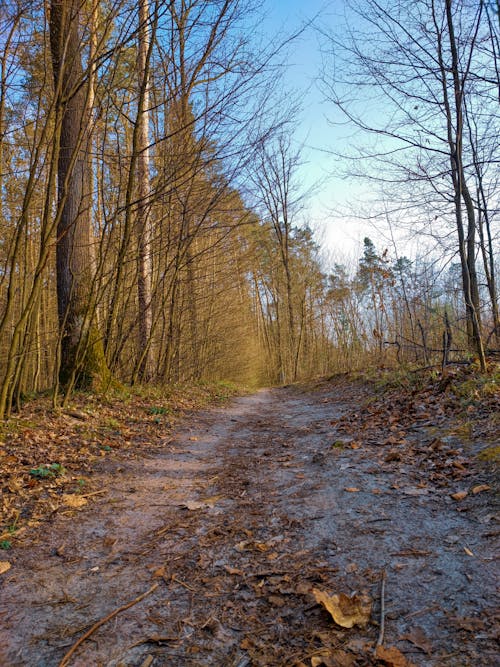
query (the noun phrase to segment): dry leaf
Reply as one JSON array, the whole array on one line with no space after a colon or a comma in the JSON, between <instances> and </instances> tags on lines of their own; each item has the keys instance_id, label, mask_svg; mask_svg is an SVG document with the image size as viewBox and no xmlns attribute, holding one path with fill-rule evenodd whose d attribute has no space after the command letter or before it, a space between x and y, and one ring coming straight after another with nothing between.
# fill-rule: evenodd
<instances>
[{"instance_id":1,"label":"dry leaf","mask_svg":"<svg viewBox=\"0 0 500 667\"><path fill-rule=\"evenodd\" d=\"M211 507L216 506L214 505L225 497L222 495L215 495L203 499L203 502L207 505Z\"/></svg>"},{"instance_id":2,"label":"dry leaf","mask_svg":"<svg viewBox=\"0 0 500 667\"><path fill-rule=\"evenodd\" d=\"M377 646L376 651L376 656L382 663L388 667L412 667L412 665L398 649L394 647Z\"/></svg>"},{"instance_id":3,"label":"dry leaf","mask_svg":"<svg viewBox=\"0 0 500 667\"><path fill-rule=\"evenodd\" d=\"M2 574L9 570L11 567L11 563L7 561L0 561L0 574Z\"/></svg>"},{"instance_id":4,"label":"dry leaf","mask_svg":"<svg viewBox=\"0 0 500 667\"><path fill-rule=\"evenodd\" d=\"M297 584L295 591L296 590L296 594L303 595L307 595L311 594L312 590L312 586L309 582L301 581Z\"/></svg>"},{"instance_id":5,"label":"dry leaf","mask_svg":"<svg viewBox=\"0 0 500 667\"><path fill-rule=\"evenodd\" d=\"M87 504L87 499L82 496L71 494L62 494L62 500L63 504L71 508L79 508Z\"/></svg>"},{"instance_id":6,"label":"dry leaf","mask_svg":"<svg viewBox=\"0 0 500 667\"><path fill-rule=\"evenodd\" d=\"M369 620L371 611L371 599L367 596L354 594L350 597L344 593L335 594L331 596L319 589L313 588L312 592L317 602L323 605L331 615L334 621L339 625L346 628L351 628L355 625L365 626Z\"/></svg>"},{"instance_id":7,"label":"dry leaf","mask_svg":"<svg viewBox=\"0 0 500 667\"><path fill-rule=\"evenodd\" d=\"M466 554L472 557L474 556L473 552L467 547L464 547L464 550Z\"/></svg>"},{"instance_id":8,"label":"dry leaf","mask_svg":"<svg viewBox=\"0 0 500 667\"><path fill-rule=\"evenodd\" d=\"M269 595L267 599L269 603L273 605L278 607L282 607L286 604L286 600L284 597L277 595Z\"/></svg>"},{"instance_id":9,"label":"dry leaf","mask_svg":"<svg viewBox=\"0 0 500 667\"><path fill-rule=\"evenodd\" d=\"M452 499L458 501L463 500L468 494L468 492L466 491L462 491L451 494L450 494Z\"/></svg>"},{"instance_id":10,"label":"dry leaf","mask_svg":"<svg viewBox=\"0 0 500 667\"><path fill-rule=\"evenodd\" d=\"M331 658L332 654L330 650L325 648L323 649L317 654L311 657L311 667L337 667L337 663Z\"/></svg>"},{"instance_id":11,"label":"dry leaf","mask_svg":"<svg viewBox=\"0 0 500 667\"><path fill-rule=\"evenodd\" d=\"M479 485L472 488L472 493L475 495L484 491L490 490L491 487L487 484L481 484L483 485Z\"/></svg>"},{"instance_id":12,"label":"dry leaf","mask_svg":"<svg viewBox=\"0 0 500 667\"><path fill-rule=\"evenodd\" d=\"M345 487L344 491L345 490L347 492L353 492L351 493L359 492L360 490L359 488L355 487Z\"/></svg>"},{"instance_id":13,"label":"dry leaf","mask_svg":"<svg viewBox=\"0 0 500 667\"><path fill-rule=\"evenodd\" d=\"M206 509L210 507L210 505L203 501L186 501L186 502L180 505L180 507L185 508L191 511L193 511L201 509Z\"/></svg>"},{"instance_id":14,"label":"dry leaf","mask_svg":"<svg viewBox=\"0 0 500 667\"><path fill-rule=\"evenodd\" d=\"M406 487L400 490L406 495L413 496L420 496L427 495L428 493L428 489L424 488L416 487Z\"/></svg>"},{"instance_id":15,"label":"dry leaf","mask_svg":"<svg viewBox=\"0 0 500 667\"><path fill-rule=\"evenodd\" d=\"M411 632L403 636L402 638L410 642L418 648L430 655L432 649L432 645L430 641L425 634L421 627L414 627Z\"/></svg>"},{"instance_id":16,"label":"dry leaf","mask_svg":"<svg viewBox=\"0 0 500 667\"><path fill-rule=\"evenodd\" d=\"M355 656L340 649L339 649L332 652L333 663L332 664L336 667L355 667L357 661Z\"/></svg>"}]
</instances>

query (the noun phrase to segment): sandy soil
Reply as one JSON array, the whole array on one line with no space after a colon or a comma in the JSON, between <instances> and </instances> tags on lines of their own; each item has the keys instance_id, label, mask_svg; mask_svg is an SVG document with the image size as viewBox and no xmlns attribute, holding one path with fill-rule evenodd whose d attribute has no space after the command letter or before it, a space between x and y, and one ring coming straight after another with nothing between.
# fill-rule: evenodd
<instances>
[{"instance_id":1,"label":"sandy soil","mask_svg":"<svg viewBox=\"0 0 500 667\"><path fill-rule=\"evenodd\" d=\"M416 423L399 442L346 438L335 429L339 416L356 412L356 394L342 396L333 384L311 391L290 388L270 390L234 400L229 407L195 414L160 449L134 448L103 462L98 472L101 490L86 507L56 516L13 553L11 569L0 578L0 665L7 667L98 666L174 666L373 665L457 667L497 665L498 646L495 642L495 549L498 533L490 490L469 494L460 502L450 497L454 491L493 483L487 470L474 470L471 478L454 483L436 474L436 455L458 461L468 446L452 438L437 439L434 425ZM332 593L364 593L373 599L371 620L365 627L341 628L312 596L312 588ZM399 650L383 661L372 656L376 640ZM99 621L104 622L63 661L77 641ZM385 626L383 639L379 630L382 616ZM381 593L381 580L385 572L385 591Z\"/></svg>"}]
</instances>

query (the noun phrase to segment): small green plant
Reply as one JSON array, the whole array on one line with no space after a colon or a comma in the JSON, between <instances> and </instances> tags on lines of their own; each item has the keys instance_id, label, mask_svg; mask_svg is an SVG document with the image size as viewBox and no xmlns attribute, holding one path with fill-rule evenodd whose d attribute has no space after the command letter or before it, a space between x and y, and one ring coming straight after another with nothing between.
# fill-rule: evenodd
<instances>
[{"instance_id":1,"label":"small green plant","mask_svg":"<svg viewBox=\"0 0 500 667\"><path fill-rule=\"evenodd\" d=\"M36 478L42 479L45 478L50 478L63 475L66 473L66 469L62 465L58 463L53 463L49 465L44 464L30 470L30 475Z\"/></svg>"},{"instance_id":2,"label":"small green plant","mask_svg":"<svg viewBox=\"0 0 500 667\"><path fill-rule=\"evenodd\" d=\"M152 406L149 410L149 414L152 415L165 415L169 413L169 409L168 407L156 406Z\"/></svg>"},{"instance_id":3,"label":"small green plant","mask_svg":"<svg viewBox=\"0 0 500 667\"><path fill-rule=\"evenodd\" d=\"M75 494L79 494L83 492L84 491L84 487L86 483L85 480L81 478L77 480L76 485L73 490Z\"/></svg>"},{"instance_id":4,"label":"small green plant","mask_svg":"<svg viewBox=\"0 0 500 667\"><path fill-rule=\"evenodd\" d=\"M7 530L9 534L14 535L17 531L17 518L16 521L12 524L8 526Z\"/></svg>"},{"instance_id":5,"label":"small green plant","mask_svg":"<svg viewBox=\"0 0 500 667\"><path fill-rule=\"evenodd\" d=\"M8 540L1 540L0 543L0 549L4 550L8 550L11 549L12 545L10 541Z\"/></svg>"}]
</instances>

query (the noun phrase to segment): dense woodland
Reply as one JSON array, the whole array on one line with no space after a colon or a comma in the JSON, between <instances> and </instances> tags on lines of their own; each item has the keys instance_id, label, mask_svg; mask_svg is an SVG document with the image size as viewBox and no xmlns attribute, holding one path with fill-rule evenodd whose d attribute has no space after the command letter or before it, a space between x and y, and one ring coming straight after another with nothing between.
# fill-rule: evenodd
<instances>
[{"instance_id":1,"label":"dense woodland","mask_svg":"<svg viewBox=\"0 0 500 667\"><path fill-rule=\"evenodd\" d=\"M356 19L351 31L340 33L320 16L303 30L315 30L326 56L319 84L334 113L343 115L364 139L342 158L352 178L370 179L380 190L379 204L361 214L399 231L405 227L421 240L421 255L408 256L400 242L384 245L366 238L357 261L328 260L302 216L306 196L300 178L302 157L294 136L298 113L280 79L294 34L266 42L259 35L259 11L246 0L5 0L0 7L0 413L3 418L37 392L52 391L55 401L66 399L76 387L105 389L119 384L192 382L226 380L253 385L284 383L373 364L402 364L420 367L474 358L484 370L488 351L500 348L496 273L498 266L500 29L498 3L474 0L412 0L345 3Z\"/></svg>"}]
</instances>

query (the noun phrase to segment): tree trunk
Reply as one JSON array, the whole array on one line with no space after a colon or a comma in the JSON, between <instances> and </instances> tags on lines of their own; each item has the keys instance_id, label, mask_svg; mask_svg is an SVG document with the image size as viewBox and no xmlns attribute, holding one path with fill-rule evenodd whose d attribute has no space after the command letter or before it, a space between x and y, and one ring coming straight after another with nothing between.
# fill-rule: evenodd
<instances>
[{"instance_id":1,"label":"tree trunk","mask_svg":"<svg viewBox=\"0 0 500 667\"><path fill-rule=\"evenodd\" d=\"M150 34L151 26L148 0L139 0L139 34L138 53L139 95L139 107L137 113L138 134L137 139L137 167L138 203L136 221L138 275L137 279L138 299L139 353L140 357L139 372L139 378L145 380L150 379L152 372L152 349L151 345L152 311L151 279L152 273L151 246L151 235L148 198L150 189L149 140L149 67L151 43Z\"/></svg>"},{"instance_id":2,"label":"tree trunk","mask_svg":"<svg viewBox=\"0 0 500 667\"><path fill-rule=\"evenodd\" d=\"M451 72L453 80L454 107L455 117L453 122L451 105L446 87L446 74L447 70L440 51L440 62L444 96L448 127L448 140L450 151L451 170L454 192L455 211L462 273L462 279L464 298L466 307L467 327L469 342L470 346L477 352L482 370L486 369L486 364L481 332L479 295L476 269L475 264L475 217L473 204L466 183L463 162L463 133L464 125L463 114L465 74L460 75L460 68L452 10L452 0L446 0L447 35L449 42L451 57ZM465 204L467 216L467 234L465 234L462 211L462 203Z\"/></svg>"},{"instance_id":3,"label":"tree trunk","mask_svg":"<svg viewBox=\"0 0 500 667\"><path fill-rule=\"evenodd\" d=\"M50 40L57 105L61 110L61 125L55 130L60 132L60 149L58 157L58 213L56 257L58 310L61 344L61 352L59 378L62 384L69 388L73 385L87 386L100 377L101 381L107 373L101 341L92 325L92 309L91 296L94 276L93 271L94 264L91 222L91 177L88 152L91 138L88 102L89 87L83 71L80 53L82 47L78 32L80 0L51 0L50 11Z\"/></svg>"}]
</instances>

